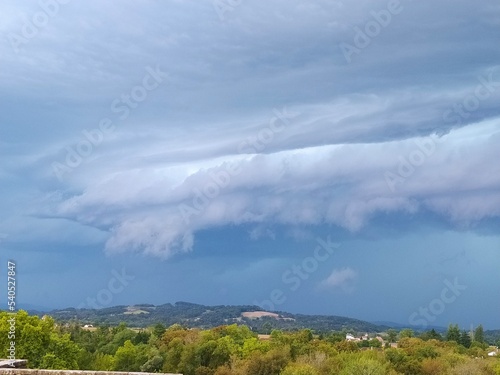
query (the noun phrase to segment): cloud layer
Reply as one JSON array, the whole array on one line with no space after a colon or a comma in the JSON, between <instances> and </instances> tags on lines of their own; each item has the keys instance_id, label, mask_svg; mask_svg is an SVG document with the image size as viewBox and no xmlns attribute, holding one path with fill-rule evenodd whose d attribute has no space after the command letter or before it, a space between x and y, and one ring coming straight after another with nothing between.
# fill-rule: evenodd
<instances>
[{"instance_id":1,"label":"cloud layer","mask_svg":"<svg viewBox=\"0 0 500 375\"><path fill-rule=\"evenodd\" d=\"M6 161L0 168L5 194L16 198L4 204L3 226L14 228L21 222L9 219L11 214L63 219L100 230L108 236L104 247L108 253L141 252L165 258L192 250L199 231L249 223L262 227L281 223L297 230L306 225L334 225L356 233L381 215L435 214L460 229L500 215L500 176L498 163L500 80L497 40L499 6L490 0L476 6L465 1L421 2L402 1L385 24L378 17L389 9L386 1L329 2L293 0L258 4L242 3L221 16L211 2L123 3L119 7L94 1L82 4L61 4L48 23L15 49L11 38L23 34L27 23L40 9L38 4L19 8L7 2L0 13L13 15L0 29L7 36L0 45L6 68L0 75L0 95L9 110L1 115L5 126L0 154ZM161 84L149 91L145 78L153 68L164 72ZM354 45L359 50L346 60L341 43ZM370 36L372 22L379 22L378 31ZM117 110L116 103L127 107L127 115ZM359 38L370 39L360 47Z\"/></svg>"}]
</instances>

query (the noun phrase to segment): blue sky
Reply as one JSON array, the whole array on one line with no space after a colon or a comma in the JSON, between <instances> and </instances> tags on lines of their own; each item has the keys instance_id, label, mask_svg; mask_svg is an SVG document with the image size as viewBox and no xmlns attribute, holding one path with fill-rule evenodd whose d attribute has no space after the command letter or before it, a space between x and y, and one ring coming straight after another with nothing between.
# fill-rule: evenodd
<instances>
[{"instance_id":1,"label":"blue sky","mask_svg":"<svg viewBox=\"0 0 500 375\"><path fill-rule=\"evenodd\" d=\"M0 158L0 247L3 260L14 259L18 264L18 302L53 308L88 305L93 298L99 307L123 304L186 301L208 304L257 304L283 311L346 316L373 321L391 321L422 326L458 323L464 328L481 323L487 328L499 328L500 242L500 52L498 45L500 6L494 1L326 1L146 1L138 2L60 1L21 2L8 0L0 4Z\"/></svg>"}]
</instances>

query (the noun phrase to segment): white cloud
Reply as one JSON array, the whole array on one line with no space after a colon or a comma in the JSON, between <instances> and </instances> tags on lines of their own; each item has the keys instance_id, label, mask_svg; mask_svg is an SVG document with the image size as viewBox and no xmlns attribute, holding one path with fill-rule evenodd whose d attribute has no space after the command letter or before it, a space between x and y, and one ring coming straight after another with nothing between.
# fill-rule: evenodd
<instances>
[{"instance_id":1,"label":"white cloud","mask_svg":"<svg viewBox=\"0 0 500 375\"><path fill-rule=\"evenodd\" d=\"M202 229L246 223L297 225L331 223L355 232L361 230L372 217L382 213L410 215L420 211L436 212L449 222L472 223L488 218L500 216L499 206L490 203L499 200L500 178L499 167L492 155L496 152L497 120L454 130L440 139L428 137L423 140L432 143L432 152L426 156L416 144L423 138L414 138L388 142L334 145L296 149L260 155L231 155L190 163L181 168L177 165L142 165L142 169L124 170L102 181L86 180L87 189L81 194L62 201L56 210L57 214L86 224L112 228L107 246L108 251L142 251L164 257L192 249L196 232ZM416 151L422 155L410 172L400 172L402 160L409 160ZM394 174L397 178L393 185L387 183L386 172ZM215 182L217 173L224 175L218 186ZM227 171L233 167L239 172L231 176ZM254 231L253 236L261 237L264 232Z\"/></svg>"},{"instance_id":2,"label":"white cloud","mask_svg":"<svg viewBox=\"0 0 500 375\"><path fill-rule=\"evenodd\" d=\"M139 251L163 257L192 249L198 230L247 223L265 226L288 224L298 238L305 236L298 230L305 225L329 224L358 232L380 213L411 215L428 210L463 226L500 215L500 177L498 161L498 66L491 66L497 42L481 15L493 20L496 9L463 1L444 1L429 11L430 1L404 3L404 10L348 65L337 46L342 42L352 42L355 26L363 26L374 12L386 8L388 1L328 2L281 1L241 4L220 23L211 2L150 2L141 8L126 0L118 7L91 0L84 8L71 2L17 55L6 40L0 41L0 51L6 60L0 76L0 94L7 109L5 120L16 126L6 127L0 146L1 174L13 180L4 196L16 196L16 211L27 210L69 219L109 233L106 249L110 252ZM96 127L102 116L111 116L110 103L139 83L147 65L159 66L169 74L169 82L150 94L125 122L117 122L117 129L59 184L52 171L51 162L64 161L65 147L79 142L82 130ZM254 154L241 154L239 146L268 127L275 108L299 113ZM459 117L445 117L446 112L476 92L479 79L496 67L494 81L487 96L483 89L478 109ZM419 165L400 177L401 162L421 152L415 142L435 132L447 133ZM212 175L233 165L241 170L208 199L196 195L213 184ZM21 31L23 19L16 15L22 8L0 4L0 8L11 21L0 27L5 33ZM31 199L55 190L63 192L55 205ZM186 221L179 209L182 204L194 207ZM414 20L425 19L425 24L415 33ZM39 10L37 4L24 8L29 15ZM463 33L462 20L471 20L467 33ZM18 193L19 186L40 191ZM397 178L390 183L385 180L388 172ZM467 107L475 106L474 100L467 101ZM471 63L470 55L479 57Z\"/></svg>"},{"instance_id":3,"label":"white cloud","mask_svg":"<svg viewBox=\"0 0 500 375\"><path fill-rule=\"evenodd\" d=\"M352 292L354 289L354 284L358 277L358 273L354 270L349 267L345 267L341 269L334 269L330 275L324 280L320 282L319 287L325 289L335 289L339 288L346 292Z\"/></svg>"}]
</instances>

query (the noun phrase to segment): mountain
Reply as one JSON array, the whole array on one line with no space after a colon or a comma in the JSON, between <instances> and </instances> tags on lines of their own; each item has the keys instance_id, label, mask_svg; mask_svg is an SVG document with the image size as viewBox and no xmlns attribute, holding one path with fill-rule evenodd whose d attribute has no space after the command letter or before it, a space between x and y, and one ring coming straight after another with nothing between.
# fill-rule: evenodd
<instances>
[{"instance_id":1,"label":"mountain","mask_svg":"<svg viewBox=\"0 0 500 375\"><path fill-rule=\"evenodd\" d=\"M268 332L272 329L297 330L295 329L309 328L318 332L324 332L334 330L338 331L345 329L360 332L381 332L389 328L388 326L375 324L351 318L335 316L293 314L285 312L267 312L256 306L247 305L237 306L207 306L185 302L175 302L157 306L149 304L144 304L129 306L118 306L100 309L82 309L68 308L61 310L54 310L47 312L31 311L29 312L41 316L46 314L61 322L67 322L77 320L83 324L104 325L117 325L121 322L125 322L129 327L145 327L160 323L169 326L176 323L190 327L207 328L234 323L247 325L257 332Z\"/></svg>"}]
</instances>

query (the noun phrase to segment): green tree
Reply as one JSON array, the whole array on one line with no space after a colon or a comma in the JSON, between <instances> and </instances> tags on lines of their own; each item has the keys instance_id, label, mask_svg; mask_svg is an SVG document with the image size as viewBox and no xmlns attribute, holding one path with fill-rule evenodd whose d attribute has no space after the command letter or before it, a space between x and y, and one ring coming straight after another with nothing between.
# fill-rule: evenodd
<instances>
[{"instance_id":1,"label":"green tree","mask_svg":"<svg viewBox=\"0 0 500 375\"><path fill-rule=\"evenodd\" d=\"M173 372L178 371L179 367L182 357L184 349L184 345L182 339L178 337L176 337L169 343L165 358L163 369L166 372Z\"/></svg>"},{"instance_id":2,"label":"green tree","mask_svg":"<svg viewBox=\"0 0 500 375\"><path fill-rule=\"evenodd\" d=\"M368 339L368 343L370 347L380 348L382 345L382 344L377 338L373 338L369 340Z\"/></svg>"},{"instance_id":3,"label":"green tree","mask_svg":"<svg viewBox=\"0 0 500 375\"><path fill-rule=\"evenodd\" d=\"M483 343L485 342L484 337L484 330L482 325L479 325L474 331L474 336L473 334L474 341L481 343Z\"/></svg>"},{"instance_id":4,"label":"green tree","mask_svg":"<svg viewBox=\"0 0 500 375\"><path fill-rule=\"evenodd\" d=\"M454 325L450 324L446 333L446 340L449 341L454 341L458 343L460 343L460 339L461 333L460 335L460 330L457 324Z\"/></svg>"},{"instance_id":5,"label":"green tree","mask_svg":"<svg viewBox=\"0 0 500 375\"><path fill-rule=\"evenodd\" d=\"M114 370L115 366L115 361L113 356L108 354L99 353L95 353L93 360L93 364L92 368L93 370L102 371L110 371Z\"/></svg>"},{"instance_id":6,"label":"green tree","mask_svg":"<svg viewBox=\"0 0 500 375\"><path fill-rule=\"evenodd\" d=\"M470 348L471 344L471 339L469 334L467 331L463 330L461 333L459 341L460 344L467 348Z\"/></svg>"},{"instance_id":7,"label":"green tree","mask_svg":"<svg viewBox=\"0 0 500 375\"><path fill-rule=\"evenodd\" d=\"M393 343L396 342L397 336L397 331L393 329L389 329L388 331L387 329L387 334L389 343Z\"/></svg>"},{"instance_id":8,"label":"green tree","mask_svg":"<svg viewBox=\"0 0 500 375\"><path fill-rule=\"evenodd\" d=\"M166 331L166 327L162 324L161 323L157 323L153 328L153 333L156 337L161 338L165 332ZM179 327L182 329L182 327L178 326Z\"/></svg>"},{"instance_id":9,"label":"green tree","mask_svg":"<svg viewBox=\"0 0 500 375\"><path fill-rule=\"evenodd\" d=\"M355 342L349 341L343 340L345 341L338 342L334 344L334 347L337 351L342 352L354 352L359 350L359 348L357 344Z\"/></svg>"},{"instance_id":10,"label":"green tree","mask_svg":"<svg viewBox=\"0 0 500 375\"><path fill-rule=\"evenodd\" d=\"M248 368L247 375L279 375L286 366L290 359L288 354L285 348L279 349L274 349L267 353L263 355L257 354L251 357L248 364Z\"/></svg>"},{"instance_id":11,"label":"green tree","mask_svg":"<svg viewBox=\"0 0 500 375\"><path fill-rule=\"evenodd\" d=\"M400 331L399 335L400 339L403 338L410 338L415 336L414 331L411 329L404 329Z\"/></svg>"},{"instance_id":12,"label":"green tree","mask_svg":"<svg viewBox=\"0 0 500 375\"><path fill-rule=\"evenodd\" d=\"M319 371L314 367L308 364L303 364L294 363L287 365L285 369L279 374L281 375L319 375Z\"/></svg>"},{"instance_id":13,"label":"green tree","mask_svg":"<svg viewBox=\"0 0 500 375\"><path fill-rule=\"evenodd\" d=\"M251 356L253 353L258 352L263 353L268 351L270 346L268 342L264 342L254 337L252 337L244 340L243 344L240 350L241 355L243 358L247 358Z\"/></svg>"},{"instance_id":14,"label":"green tree","mask_svg":"<svg viewBox=\"0 0 500 375\"><path fill-rule=\"evenodd\" d=\"M0 356L6 358L10 342L8 335L10 327L9 319L15 318L15 329L16 357L28 360L28 366L32 368L67 369L78 369L79 348L71 339L70 333L61 335L56 332L54 321L51 317L47 316L40 318L37 316L30 316L26 311L20 310L14 314L8 314L5 312L0 312L0 346L4 352L0 354Z\"/></svg>"},{"instance_id":15,"label":"green tree","mask_svg":"<svg viewBox=\"0 0 500 375\"><path fill-rule=\"evenodd\" d=\"M163 367L164 361L163 357L159 355L155 355L146 362L140 368L142 372L147 372L151 373L156 372L160 372Z\"/></svg>"},{"instance_id":16,"label":"green tree","mask_svg":"<svg viewBox=\"0 0 500 375\"><path fill-rule=\"evenodd\" d=\"M127 340L122 347L119 347L115 355L115 370L120 371L132 372L136 372L140 371L140 364L137 363L138 353L136 346L134 346L130 340Z\"/></svg>"},{"instance_id":17,"label":"green tree","mask_svg":"<svg viewBox=\"0 0 500 375\"><path fill-rule=\"evenodd\" d=\"M339 373L342 375L384 375L388 372L385 366L379 362L373 359L362 357L358 357L353 360L349 362L345 368Z\"/></svg>"},{"instance_id":18,"label":"green tree","mask_svg":"<svg viewBox=\"0 0 500 375\"><path fill-rule=\"evenodd\" d=\"M55 354L51 353L46 353L42 358L40 365L41 368L45 369L62 370L67 369L64 361L56 356Z\"/></svg>"},{"instance_id":19,"label":"green tree","mask_svg":"<svg viewBox=\"0 0 500 375\"><path fill-rule=\"evenodd\" d=\"M50 337L50 342L46 352L49 352L45 355L52 354L58 361L53 362L55 367L46 367L50 365L42 364L41 368L54 369L78 369L79 348L70 338L70 334L59 336L53 332ZM48 363L46 358L42 362Z\"/></svg>"},{"instance_id":20,"label":"green tree","mask_svg":"<svg viewBox=\"0 0 500 375\"><path fill-rule=\"evenodd\" d=\"M422 340L426 341L434 339L437 340L441 341L442 340L442 336L433 329L429 330L431 331L427 331L423 333L419 336Z\"/></svg>"}]
</instances>

